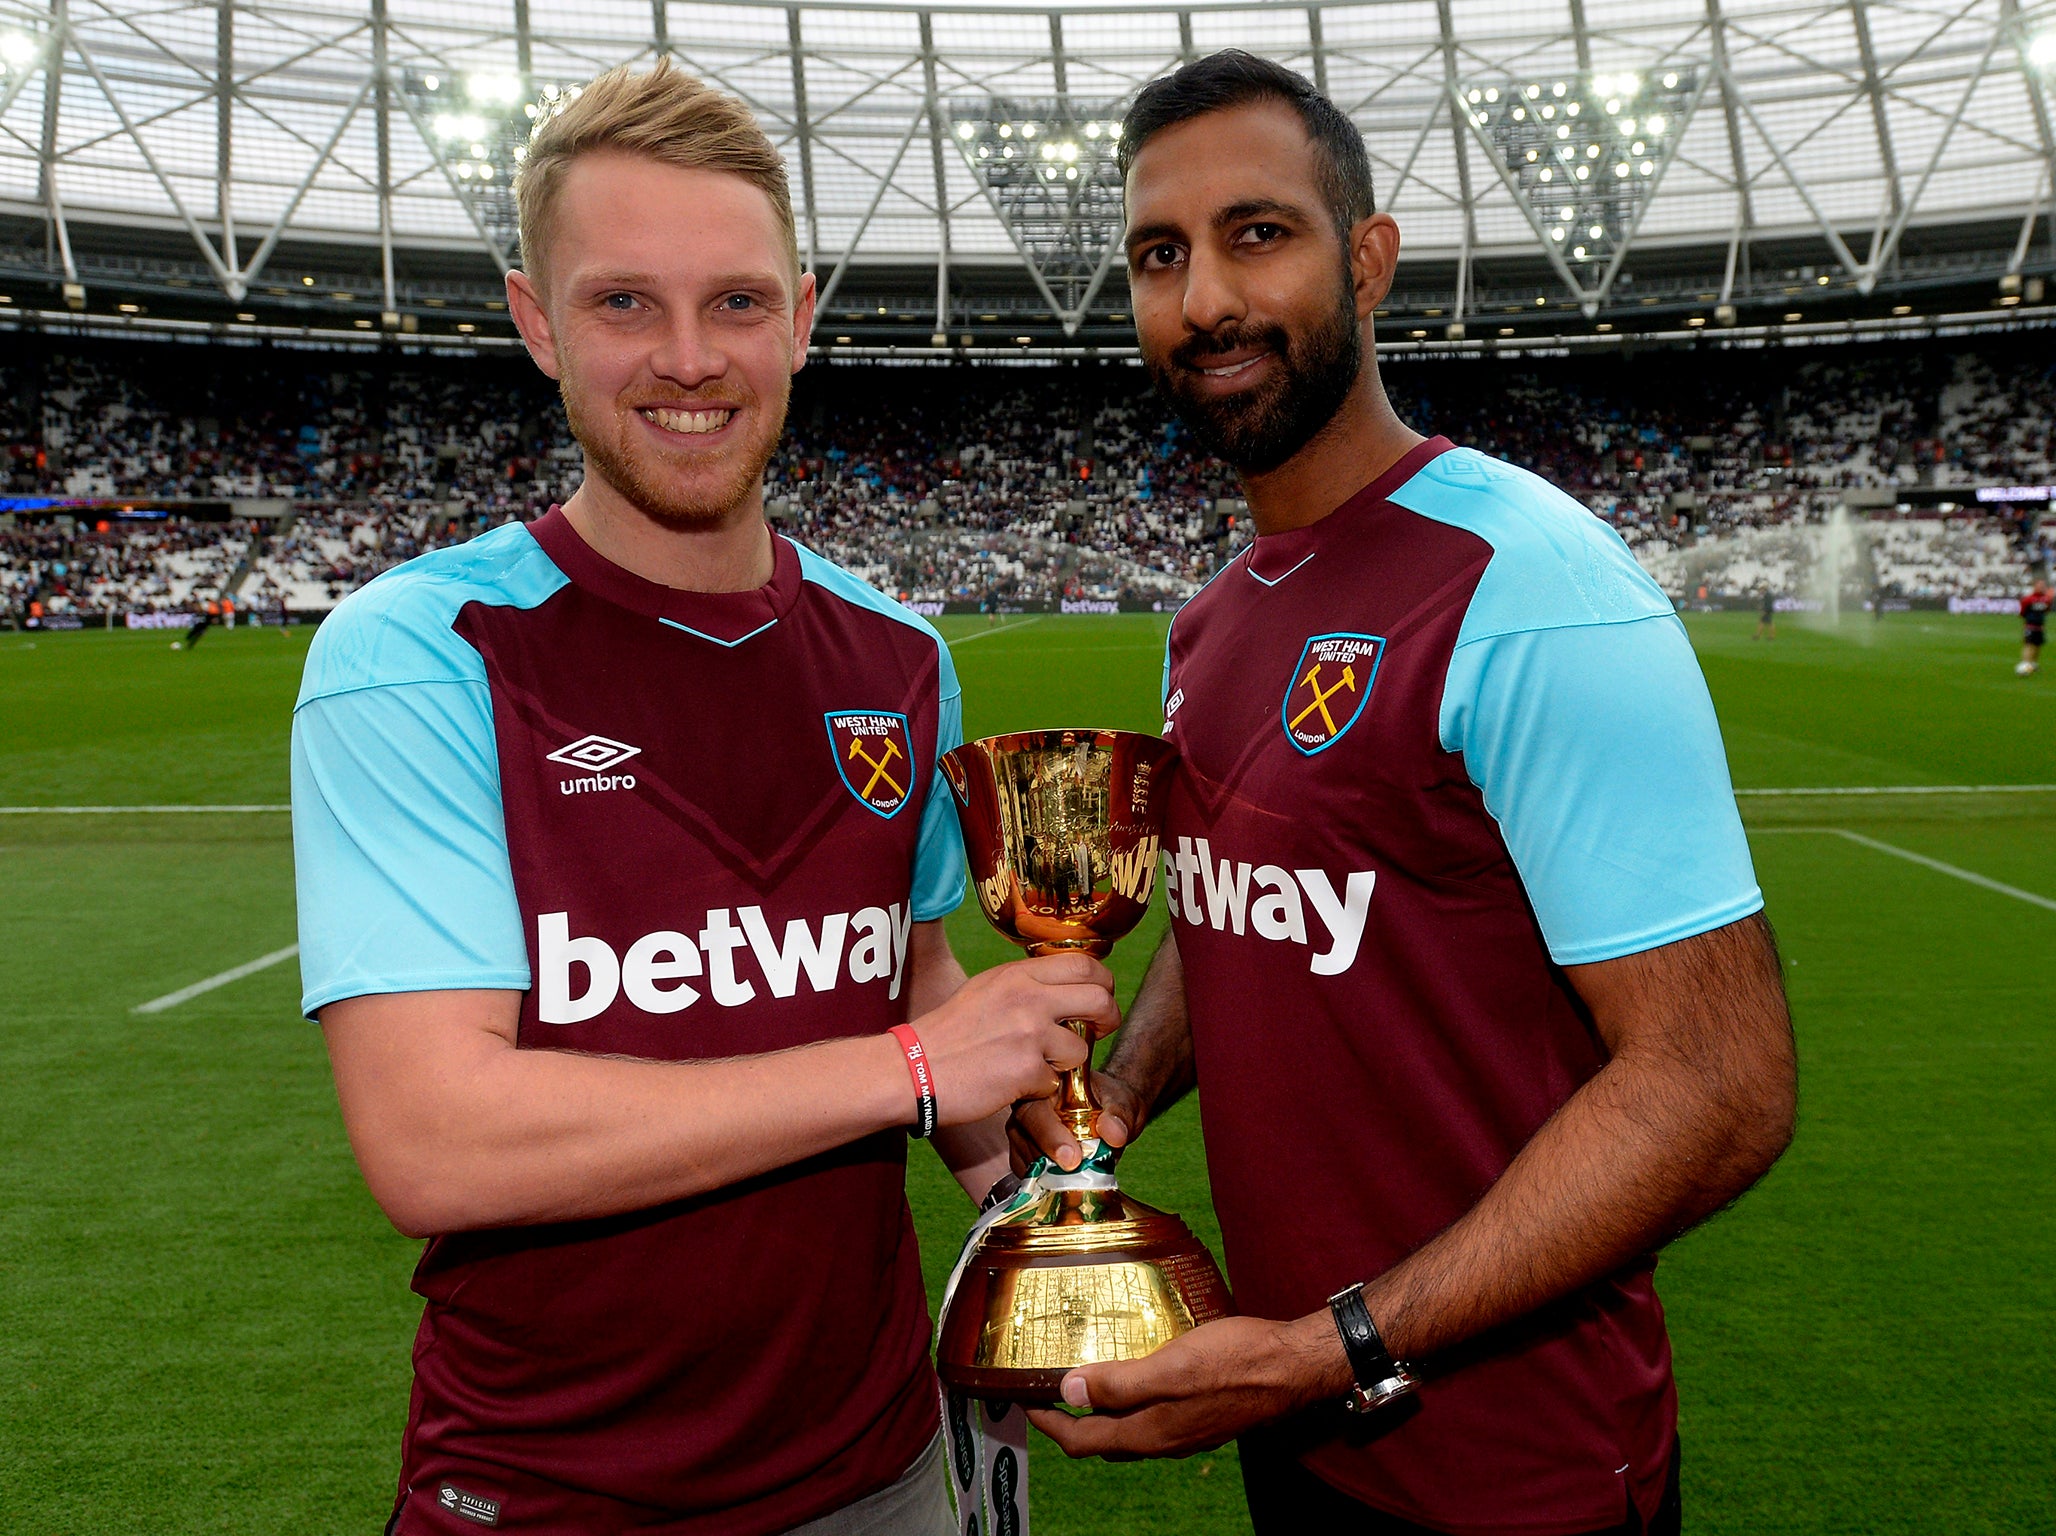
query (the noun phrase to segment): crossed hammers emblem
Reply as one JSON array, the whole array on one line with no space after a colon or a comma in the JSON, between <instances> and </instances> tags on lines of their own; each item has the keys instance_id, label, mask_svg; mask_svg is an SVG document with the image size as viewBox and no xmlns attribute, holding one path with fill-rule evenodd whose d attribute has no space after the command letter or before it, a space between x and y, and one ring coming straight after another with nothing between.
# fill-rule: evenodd
<instances>
[{"instance_id":1,"label":"crossed hammers emblem","mask_svg":"<svg viewBox=\"0 0 2056 1536\"><path fill-rule=\"evenodd\" d=\"M865 748L865 738L857 736L851 739L848 757L853 760L860 759L873 770L859 797L867 801L881 780L889 787L895 796L904 796L905 791L887 769L901 754L897 744L888 736L884 741L884 755L882 759L873 758Z\"/></svg>"},{"instance_id":2,"label":"crossed hammers emblem","mask_svg":"<svg viewBox=\"0 0 2056 1536\"><path fill-rule=\"evenodd\" d=\"M1288 728L1295 728L1311 714L1318 710L1330 736L1337 734L1337 727L1327 706L1329 700L1342 691L1355 692L1356 684L1352 665L1345 665L1340 679L1324 691L1320 682L1321 663L1315 663L1299 682L1311 687L1313 700L1288 722Z\"/></svg>"}]
</instances>

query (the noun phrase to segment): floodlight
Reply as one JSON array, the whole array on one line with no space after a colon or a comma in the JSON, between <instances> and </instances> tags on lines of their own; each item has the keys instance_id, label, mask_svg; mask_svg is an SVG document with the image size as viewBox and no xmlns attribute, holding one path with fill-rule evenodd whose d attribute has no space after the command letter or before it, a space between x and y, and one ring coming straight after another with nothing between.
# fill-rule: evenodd
<instances>
[{"instance_id":1,"label":"floodlight","mask_svg":"<svg viewBox=\"0 0 2056 1536\"><path fill-rule=\"evenodd\" d=\"M1544 167L1539 173L1539 180L1543 182L1550 182L1553 178L1553 170L1548 167Z\"/></svg>"},{"instance_id":2,"label":"floodlight","mask_svg":"<svg viewBox=\"0 0 2056 1536\"><path fill-rule=\"evenodd\" d=\"M1571 221L1575 216L1575 210L1569 207L1565 207L1559 210L1558 216L1560 221L1567 223Z\"/></svg>"},{"instance_id":3,"label":"floodlight","mask_svg":"<svg viewBox=\"0 0 2056 1536\"><path fill-rule=\"evenodd\" d=\"M1514 120L1519 121L1524 121L1526 117L1526 113L1524 108L1516 107L1511 115Z\"/></svg>"},{"instance_id":4,"label":"floodlight","mask_svg":"<svg viewBox=\"0 0 2056 1536\"><path fill-rule=\"evenodd\" d=\"M2027 54L2030 63L2036 68L2056 68L2056 28L2039 34L2029 44Z\"/></svg>"},{"instance_id":5,"label":"floodlight","mask_svg":"<svg viewBox=\"0 0 2056 1536\"><path fill-rule=\"evenodd\" d=\"M1580 110L1580 103L1574 100L1566 104L1565 110L1567 115L1574 117L1578 115Z\"/></svg>"},{"instance_id":6,"label":"floodlight","mask_svg":"<svg viewBox=\"0 0 2056 1536\"><path fill-rule=\"evenodd\" d=\"M1619 112L1621 105L1620 101L1615 98L1609 98L1605 104L1605 109L1607 113L1611 115Z\"/></svg>"},{"instance_id":7,"label":"floodlight","mask_svg":"<svg viewBox=\"0 0 2056 1536\"><path fill-rule=\"evenodd\" d=\"M1499 99L1499 90L1495 87L1489 87L1485 92L1485 100L1489 103L1496 103Z\"/></svg>"},{"instance_id":8,"label":"floodlight","mask_svg":"<svg viewBox=\"0 0 2056 1536\"><path fill-rule=\"evenodd\" d=\"M1617 178L1622 178L1627 176L1630 172L1630 165L1626 162L1618 162L1614 168L1614 172Z\"/></svg>"},{"instance_id":9,"label":"floodlight","mask_svg":"<svg viewBox=\"0 0 2056 1536\"><path fill-rule=\"evenodd\" d=\"M509 75L480 73L470 76L467 81L467 93L472 100L482 103L492 103L512 106L521 99L523 88L519 78Z\"/></svg>"},{"instance_id":10,"label":"floodlight","mask_svg":"<svg viewBox=\"0 0 2056 1536\"><path fill-rule=\"evenodd\" d=\"M1024 138L1033 138L1036 131L1036 125L1032 122L1028 122L1021 125L1021 132Z\"/></svg>"},{"instance_id":11,"label":"floodlight","mask_svg":"<svg viewBox=\"0 0 2056 1536\"><path fill-rule=\"evenodd\" d=\"M1675 72L1665 73L1663 80L1663 84L1666 89L1675 89L1678 84L1679 77Z\"/></svg>"},{"instance_id":12,"label":"floodlight","mask_svg":"<svg viewBox=\"0 0 2056 1536\"><path fill-rule=\"evenodd\" d=\"M1551 239L1560 243L1565 237L1565 233L1562 227L1551 228L1550 235Z\"/></svg>"},{"instance_id":13,"label":"floodlight","mask_svg":"<svg viewBox=\"0 0 2056 1536\"><path fill-rule=\"evenodd\" d=\"M1575 259L1582 260L1586 258L1587 252L1587 247L1583 245L1575 246L1572 253Z\"/></svg>"},{"instance_id":14,"label":"floodlight","mask_svg":"<svg viewBox=\"0 0 2056 1536\"><path fill-rule=\"evenodd\" d=\"M1527 162L1532 163L1538 159L1538 152L1532 149L1528 149L1525 156Z\"/></svg>"},{"instance_id":15,"label":"floodlight","mask_svg":"<svg viewBox=\"0 0 2056 1536\"><path fill-rule=\"evenodd\" d=\"M1666 118L1661 114L1653 114L1646 119L1646 126L1649 133L1653 135L1660 135L1666 130Z\"/></svg>"},{"instance_id":16,"label":"floodlight","mask_svg":"<svg viewBox=\"0 0 2056 1536\"><path fill-rule=\"evenodd\" d=\"M1646 177L1652 175L1654 167L1653 161L1647 160L1643 160L1638 168L1640 174Z\"/></svg>"},{"instance_id":17,"label":"floodlight","mask_svg":"<svg viewBox=\"0 0 2056 1536\"><path fill-rule=\"evenodd\" d=\"M1620 130L1624 136L1629 136L1634 134L1636 130L1636 119L1632 116L1621 119L1619 124Z\"/></svg>"},{"instance_id":18,"label":"floodlight","mask_svg":"<svg viewBox=\"0 0 2056 1536\"><path fill-rule=\"evenodd\" d=\"M1075 166L1068 166L1065 171L1065 178L1070 181L1077 181L1078 173Z\"/></svg>"},{"instance_id":19,"label":"floodlight","mask_svg":"<svg viewBox=\"0 0 2056 1536\"><path fill-rule=\"evenodd\" d=\"M1597 240L1603 237L1605 233L1603 225L1595 224L1589 228L1588 233L1590 239Z\"/></svg>"},{"instance_id":20,"label":"floodlight","mask_svg":"<svg viewBox=\"0 0 2056 1536\"><path fill-rule=\"evenodd\" d=\"M1483 92L1475 88L1468 92L1467 98L1470 103L1475 104L1479 103L1482 99Z\"/></svg>"},{"instance_id":21,"label":"floodlight","mask_svg":"<svg viewBox=\"0 0 2056 1536\"><path fill-rule=\"evenodd\" d=\"M433 93L439 90L441 85L440 76L430 73L423 78L423 87L428 92Z\"/></svg>"},{"instance_id":22,"label":"floodlight","mask_svg":"<svg viewBox=\"0 0 2056 1536\"><path fill-rule=\"evenodd\" d=\"M1561 98L1565 96L1567 89L1565 82L1560 81L1553 83L1552 90L1552 95L1557 98Z\"/></svg>"},{"instance_id":23,"label":"floodlight","mask_svg":"<svg viewBox=\"0 0 2056 1536\"><path fill-rule=\"evenodd\" d=\"M1541 109L1541 116L1546 120L1553 120L1556 114L1556 111L1553 105L1545 104Z\"/></svg>"},{"instance_id":24,"label":"floodlight","mask_svg":"<svg viewBox=\"0 0 2056 1536\"><path fill-rule=\"evenodd\" d=\"M1538 84L1531 84L1526 87L1525 94L1528 99L1534 99L1540 96L1541 88Z\"/></svg>"},{"instance_id":25,"label":"floodlight","mask_svg":"<svg viewBox=\"0 0 2056 1536\"><path fill-rule=\"evenodd\" d=\"M1641 84L1638 76L1632 73L1623 73L1616 83L1616 88L1622 96L1631 97L1640 92Z\"/></svg>"},{"instance_id":26,"label":"floodlight","mask_svg":"<svg viewBox=\"0 0 2056 1536\"><path fill-rule=\"evenodd\" d=\"M1570 135L1570 129L1568 125L1559 125L1556 131L1558 139L1567 139Z\"/></svg>"},{"instance_id":27,"label":"floodlight","mask_svg":"<svg viewBox=\"0 0 2056 1536\"><path fill-rule=\"evenodd\" d=\"M1111 123L1108 127L1108 137L1117 140L1121 137L1121 125L1118 123Z\"/></svg>"},{"instance_id":28,"label":"floodlight","mask_svg":"<svg viewBox=\"0 0 2056 1536\"><path fill-rule=\"evenodd\" d=\"M999 136L1004 139L1012 136L1014 130L1012 123L1001 123L997 130Z\"/></svg>"},{"instance_id":29,"label":"floodlight","mask_svg":"<svg viewBox=\"0 0 2056 1536\"><path fill-rule=\"evenodd\" d=\"M957 133L960 139L970 139L975 133L974 125L970 123L959 123Z\"/></svg>"},{"instance_id":30,"label":"floodlight","mask_svg":"<svg viewBox=\"0 0 2056 1536\"><path fill-rule=\"evenodd\" d=\"M24 68L35 59L40 48L35 39L23 33L10 31L0 34L0 62L10 69Z\"/></svg>"},{"instance_id":31,"label":"floodlight","mask_svg":"<svg viewBox=\"0 0 2056 1536\"><path fill-rule=\"evenodd\" d=\"M1581 164L1576 167L1576 178L1581 181L1585 180L1589 178L1589 167L1585 165Z\"/></svg>"},{"instance_id":32,"label":"floodlight","mask_svg":"<svg viewBox=\"0 0 2056 1536\"><path fill-rule=\"evenodd\" d=\"M1096 122L1090 122L1085 125L1084 132L1087 139L1092 140L1097 140L1101 132L1101 125Z\"/></svg>"},{"instance_id":33,"label":"floodlight","mask_svg":"<svg viewBox=\"0 0 2056 1536\"><path fill-rule=\"evenodd\" d=\"M1630 153L1636 155L1640 155L1646 153L1646 145L1644 141L1637 139L1631 144Z\"/></svg>"},{"instance_id":34,"label":"floodlight","mask_svg":"<svg viewBox=\"0 0 2056 1536\"><path fill-rule=\"evenodd\" d=\"M487 153L486 146L481 142L475 142L470 147L470 153L474 159L483 159Z\"/></svg>"},{"instance_id":35,"label":"floodlight","mask_svg":"<svg viewBox=\"0 0 2056 1536\"><path fill-rule=\"evenodd\" d=\"M437 137L449 141L463 140L477 137L486 133L487 125L483 119L473 114L452 114L446 113L437 115L433 121L433 127Z\"/></svg>"},{"instance_id":36,"label":"floodlight","mask_svg":"<svg viewBox=\"0 0 2056 1536\"><path fill-rule=\"evenodd\" d=\"M1077 160L1079 153L1078 145L1073 142L1066 142L1058 146L1057 154L1067 163L1073 163Z\"/></svg>"}]
</instances>

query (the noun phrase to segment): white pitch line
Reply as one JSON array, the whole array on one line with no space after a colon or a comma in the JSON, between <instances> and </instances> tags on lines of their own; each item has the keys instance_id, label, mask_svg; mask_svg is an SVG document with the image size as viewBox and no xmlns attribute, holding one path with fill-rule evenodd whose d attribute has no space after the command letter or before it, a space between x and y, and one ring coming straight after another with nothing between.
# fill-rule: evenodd
<instances>
[{"instance_id":1,"label":"white pitch line","mask_svg":"<svg viewBox=\"0 0 2056 1536\"><path fill-rule=\"evenodd\" d=\"M203 994L297 956L300 947L296 943L139 1005L131 1010L137 1014L153 1014L172 1008Z\"/></svg>"},{"instance_id":2,"label":"white pitch line","mask_svg":"<svg viewBox=\"0 0 2056 1536\"><path fill-rule=\"evenodd\" d=\"M2056 784L1999 784L1981 785L1931 786L1927 785L1766 788L1742 788L1732 791L1738 797L1869 796L1901 795L2031 793L2056 792Z\"/></svg>"},{"instance_id":3,"label":"white pitch line","mask_svg":"<svg viewBox=\"0 0 2056 1536\"><path fill-rule=\"evenodd\" d=\"M292 810L289 804L170 804L164 805L42 806L0 806L0 815L31 815L40 814L63 815L216 813L283 813Z\"/></svg>"},{"instance_id":4,"label":"white pitch line","mask_svg":"<svg viewBox=\"0 0 2056 1536\"><path fill-rule=\"evenodd\" d=\"M1899 858L1980 887L2052 911L2056 911L2056 899L2006 884L1966 869L1843 828L1827 827L1754 828L1749 835L1790 835L1807 833L1834 835L1867 848Z\"/></svg>"},{"instance_id":5,"label":"white pitch line","mask_svg":"<svg viewBox=\"0 0 2056 1536\"><path fill-rule=\"evenodd\" d=\"M946 642L953 648L957 646L1038 622L1042 615L1036 615L1004 624Z\"/></svg>"}]
</instances>

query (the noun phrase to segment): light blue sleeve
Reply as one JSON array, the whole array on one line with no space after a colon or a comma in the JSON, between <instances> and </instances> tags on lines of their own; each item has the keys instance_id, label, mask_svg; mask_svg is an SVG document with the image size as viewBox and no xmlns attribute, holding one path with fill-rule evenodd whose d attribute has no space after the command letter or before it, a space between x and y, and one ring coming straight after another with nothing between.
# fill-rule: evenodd
<instances>
[{"instance_id":1,"label":"light blue sleeve","mask_svg":"<svg viewBox=\"0 0 2056 1536\"><path fill-rule=\"evenodd\" d=\"M1573 966L1637 953L1710 930L1758 911L1763 904L1737 809L1714 707L1683 626L1672 613L1497 634L1459 643L1451 660L1440 717L1443 746L1459 753L1499 825L1556 963Z\"/></svg>"},{"instance_id":2,"label":"light blue sleeve","mask_svg":"<svg viewBox=\"0 0 2056 1536\"><path fill-rule=\"evenodd\" d=\"M566 581L522 525L509 525L462 545L424 555L380 576L346 599L319 628L310 647L292 730L291 774L304 1012L358 995L464 988L527 989L531 978L504 828L490 690L483 659L453 628L466 602L534 607L562 588Z\"/></svg>"},{"instance_id":3,"label":"light blue sleeve","mask_svg":"<svg viewBox=\"0 0 2056 1536\"><path fill-rule=\"evenodd\" d=\"M944 917L960 905L966 892L966 862L954 799L940 770L940 756L962 743L962 701L946 646L942 648L945 695L939 704L936 764L923 813L916 855L911 902L912 915L916 921L930 921Z\"/></svg>"},{"instance_id":4,"label":"light blue sleeve","mask_svg":"<svg viewBox=\"0 0 2056 1536\"><path fill-rule=\"evenodd\" d=\"M482 679L369 687L311 699L296 711L292 736L292 793L304 1013L310 1015L332 1001L368 994L470 988L526 990L531 979L506 842L489 695Z\"/></svg>"}]
</instances>

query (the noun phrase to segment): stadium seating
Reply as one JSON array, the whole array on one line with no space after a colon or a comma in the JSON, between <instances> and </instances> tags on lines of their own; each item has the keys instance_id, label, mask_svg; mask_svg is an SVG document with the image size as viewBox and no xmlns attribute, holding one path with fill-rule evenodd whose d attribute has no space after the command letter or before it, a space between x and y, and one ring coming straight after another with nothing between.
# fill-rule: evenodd
<instances>
[{"instance_id":1,"label":"stadium seating","mask_svg":"<svg viewBox=\"0 0 2056 1536\"><path fill-rule=\"evenodd\" d=\"M36 338L0 365L0 470L13 497L126 498L173 514L152 522L22 520L0 531L0 613L177 612L229 589L244 612L321 612L386 566L509 519L534 517L577 485L582 463L550 384L523 360ZM1829 555L1829 516L1850 492L2056 481L2056 370L2033 349L2001 343L1966 352L1933 345L1506 362L1410 362L1385 369L1396 404L1414 424L1537 470L1612 523L1672 595L1802 593L1823 586L1925 599L2010 593L2045 552L2018 518L1885 516ZM784 530L890 591L921 604L1176 603L1251 536L1233 481L1156 402L1139 371L1122 365L931 368L829 364L801 373L785 442L767 474L767 504ZM204 522L177 510L192 501L276 503L286 515Z\"/></svg>"}]
</instances>

